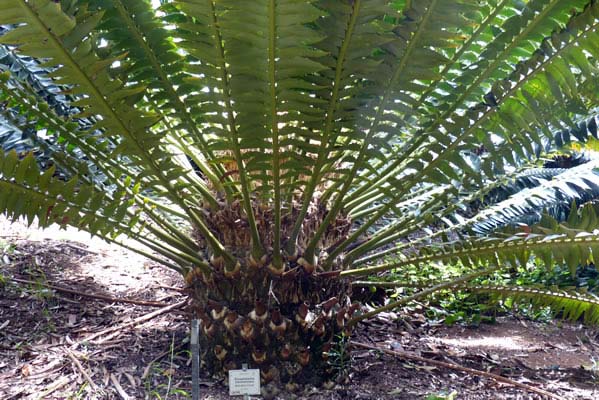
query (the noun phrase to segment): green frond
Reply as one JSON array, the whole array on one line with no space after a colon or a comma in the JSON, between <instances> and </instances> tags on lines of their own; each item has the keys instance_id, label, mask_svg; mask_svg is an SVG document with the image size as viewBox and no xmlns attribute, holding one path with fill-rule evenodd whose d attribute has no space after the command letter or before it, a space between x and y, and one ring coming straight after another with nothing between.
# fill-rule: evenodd
<instances>
[{"instance_id":1,"label":"green frond","mask_svg":"<svg viewBox=\"0 0 599 400\"><path fill-rule=\"evenodd\" d=\"M15 23L11 15L19 15L21 25L0 37L0 43L17 44L22 52L45 60L44 66L55 68L51 74L57 84L70 86L70 91L76 99L73 104L81 109L80 117L92 116L95 120L94 129L101 130L106 138L118 144L112 152L113 156L122 155L142 169L142 176L152 177L156 189L182 208L193 222L194 226L202 231L217 253L226 256L225 250L209 231L200 217L180 196L180 192L191 185L180 180L187 172L173 161L162 149L162 138L150 129L157 121L155 117L132 108L127 101L146 89L141 85L126 85L111 77L109 68L119 58L100 59L95 53L94 30L102 17L102 12L90 13L82 6L76 17L63 12L60 5L48 0L29 2L21 0L10 0L0 5L0 23Z\"/></svg>"},{"instance_id":2,"label":"green frond","mask_svg":"<svg viewBox=\"0 0 599 400\"><path fill-rule=\"evenodd\" d=\"M71 94L77 98L73 105L82 109L78 117L96 116L94 128L102 130L108 139L118 143L114 153L128 156L132 160L141 159L140 165L150 170L157 179L155 185L171 187L171 178L180 175L185 175L184 171L172 163L168 158L154 159L154 149L160 145L161 138L149 134L150 127L156 123L156 118L136 111L126 101L146 89L142 86L126 85L110 77L109 67L119 58L100 59L95 53L94 30L102 17L102 12L90 13L81 8L76 17L62 12L60 5L48 0L29 2L21 0L10 0L3 2L0 17L0 23L16 23L11 19L3 17L15 14L20 15L20 26L11 30L0 38L0 43L17 44L22 52L39 59L44 59L45 68L56 67L50 75L58 85L69 85ZM173 201L181 204L180 200L173 197Z\"/></svg>"},{"instance_id":3,"label":"green frond","mask_svg":"<svg viewBox=\"0 0 599 400\"><path fill-rule=\"evenodd\" d=\"M399 253L395 257L396 261L368 267L354 268L341 272L341 276L364 275L376 272L387 271L407 265L416 265L433 262L453 264L459 262L464 266L470 268L489 263L504 266L512 266L525 265L533 255L544 261L548 267L556 263L568 265L574 274L577 265L594 259L594 255L599 254L599 235L594 228L598 219L596 205L588 204L579 210L573 209L567 221L561 224L551 217L545 215L538 225L533 226L530 233L520 233L504 238L461 238L461 240L447 243L439 242L435 244L431 243L427 246L408 254Z\"/></svg>"},{"instance_id":4,"label":"green frond","mask_svg":"<svg viewBox=\"0 0 599 400\"><path fill-rule=\"evenodd\" d=\"M15 150L20 153L34 152L37 161L40 166L46 167L53 164L58 166L57 174L63 174L66 178L73 177L73 172L69 173L59 161L51 159L61 145L56 138L46 132L40 132L40 125L27 114L21 113L16 101L15 96L6 94L6 87L4 86L0 94L4 107L0 108L0 147L5 151ZM19 54L8 46L0 45L0 71L4 71L7 78L6 83L13 86L22 84L30 88L31 97L43 98L47 104L41 105L35 110L46 108L53 109L56 114L65 115L78 112L67 104L68 98L61 93L61 88L45 75L48 71L41 67L37 60ZM0 33L10 29L4 27L0 29ZM102 180L102 176L96 176L97 181ZM88 121L81 120L81 124L87 124Z\"/></svg>"},{"instance_id":5,"label":"green frond","mask_svg":"<svg viewBox=\"0 0 599 400\"><path fill-rule=\"evenodd\" d=\"M595 325L599 323L599 297L593 294L579 291L569 291L558 289L539 287L531 287L496 285L483 285L464 282L450 287L454 290L460 290L490 295L493 301L510 298L512 304L530 304L537 310L548 306L555 315L560 315L565 319L573 321L583 320L587 324ZM401 282L397 281L386 282L368 281L356 281L351 284L354 286L390 288L415 288L420 289L437 285L431 284Z\"/></svg>"},{"instance_id":6,"label":"green frond","mask_svg":"<svg viewBox=\"0 0 599 400\"><path fill-rule=\"evenodd\" d=\"M369 318L382 312L392 310L402 305L407 304L415 300L421 299L440 291L459 287L479 277L488 275L502 268L496 264L488 268L481 269L465 274L459 277L424 288L411 295L402 297L398 300L390 302L385 305L368 312L358 315L350 320L350 324L353 325L362 320Z\"/></svg>"},{"instance_id":7,"label":"green frond","mask_svg":"<svg viewBox=\"0 0 599 400\"><path fill-rule=\"evenodd\" d=\"M183 99L191 94L187 89L184 58L179 53L163 23L155 18L153 7L148 0L95 0L90 2L90 9L105 10L98 28L109 33L102 35L107 44L99 50L120 58L119 78L124 81L136 81L147 89L135 98L137 106L144 100L142 94L148 96L147 101L161 114L161 118L175 119L173 128L178 130L182 140L187 140L195 145L197 149L206 154L205 158L214 158L214 155L207 145L207 135L198 128L200 121L196 121L189 111L190 105ZM214 186L221 190L220 176L224 174L222 167L205 163L204 156L195 163ZM126 54L123 59L122 54Z\"/></svg>"},{"instance_id":8,"label":"green frond","mask_svg":"<svg viewBox=\"0 0 599 400\"><path fill-rule=\"evenodd\" d=\"M54 176L56 168L52 167L44 172L39 171L34 156L30 153L20 160L16 151L0 154L0 212L6 212L9 217L14 219L25 217L30 225L36 219L41 228L54 223L64 226L69 225L108 239L115 241L119 235L125 235L184 266L194 263L203 264L200 260L188 256L189 252L185 244L154 229L149 225L138 222L146 218L141 208L132 207L135 203L131 195L124 190L114 192L110 195L104 191L98 190L92 185L81 182L76 176L65 182Z\"/></svg>"},{"instance_id":9,"label":"green frond","mask_svg":"<svg viewBox=\"0 0 599 400\"><path fill-rule=\"evenodd\" d=\"M503 154L514 163L512 151L520 152L523 158L527 155L521 150L531 143L540 143L537 130L546 126L544 120L540 118L519 119L517 113L527 109L520 101L515 112L516 100L529 85L536 85L537 80L546 78L548 67L552 65L562 65L567 57L579 47L586 44L589 37L594 35L597 21L594 17L598 7L594 2L571 18L567 28L555 30L551 37L547 37L542 43L552 47L534 53L532 57L521 63L512 71L509 79L497 80L493 93L493 104L484 104L479 108L470 108L461 115L454 115L430 136L422 134L413 137L425 138L427 145L417 144L423 146L421 151L416 151L417 146L408 151L409 157L403 165L401 155L378 175L379 179L368 183L369 188L384 183L394 175L402 177L398 182L399 186L393 197L387 200L385 206L372 215L343 243L332 253L330 259L335 257L368 230L371 226L384 217L394 204L418 184L424 180L435 184L452 182L452 174L443 172L458 169L463 177L462 184L467 184L469 179L481 183L484 175L467 164L462 155L463 151L477 146L482 137L485 147L497 155L491 158L495 161L502 158ZM579 88L594 79L594 75L579 74L577 83L572 71L568 69L571 83ZM570 110L562 108L559 115L575 126L568 114ZM571 100L580 102L577 92L570 86L569 95ZM558 98L551 98L550 103L554 109L564 104ZM495 144L490 139L492 133L502 139ZM592 62L592 54L585 57L587 64ZM507 86L499 91L500 82L506 82ZM505 122L502 129L496 118L500 118ZM598 99L588 99L589 103L595 104ZM582 109L578 109L581 115L589 111ZM520 138L515 137L513 132L519 132ZM514 121L522 121L517 126L513 125ZM536 91L542 93L546 96L548 92ZM551 38L560 37L551 42ZM483 172L490 169L481 168ZM510 107L508 112L504 107ZM490 120L493 124L488 126Z\"/></svg>"},{"instance_id":10,"label":"green frond","mask_svg":"<svg viewBox=\"0 0 599 400\"><path fill-rule=\"evenodd\" d=\"M512 298L515 303L530 303L534 308L550 307L554 314L560 315L565 319L573 321L583 320L586 324L597 325L599 322L599 298L591 293L571 292L554 289L503 286L485 285L477 285L469 284L464 286L464 289L473 292L489 294L497 298Z\"/></svg>"},{"instance_id":11,"label":"green frond","mask_svg":"<svg viewBox=\"0 0 599 400\"><path fill-rule=\"evenodd\" d=\"M455 20L447 15L450 8L458 20L468 8L463 4L449 4L433 0L427 7L422 4L415 5L406 11L400 23L392 31L397 35L382 46L385 52L381 57L380 65L370 77L372 84L385 89L381 94L365 90L371 97L364 109L368 114L362 116L353 129L365 129L367 133L359 146L359 152L353 157L353 166L341 180L343 184L340 188L335 202L320 229L316 234L309 248L312 251L327 225L342 208L344 195L348 192L360 168L363 168L365 158L372 155L368 148L378 135L387 131L382 123L392 107L397 103L397 99L410 98L407 89L414 85L416 90L421 87L416 82L435 78L435 73L446 60L441 53L444 46L452 47L452 40L460 35L448 33L446 29ZM347 127L346 129L353 134L347 136L344 141L346 146L359 137ZM394 130L403 126L394 124ZM430 49L434 46L440 49L435 51Z\"/></svg>"},{"instance_id":12,"label":"green frond","mask_svg":"<svg viewBox=\"0 0 599 400\"><path fill-rule=\"evenodd\" d=\"M533 18L531 24L518 34L523 45L529 46L527 36L539 28L547 35L543 43L547 45L551 37L561 36L563 40L554 42L555 48L550 50L543 46L533 53L529 50L516 52L531 55L526 58L520 57L516 68L504 68L493 85L481 86L477 82L486 74L497 70L497 65L488 66L487 58L483 57L479 67L467 70L465 75L483 72L470 87L490 91L480 93L478 98L482 99L463 108L465 115L452 115L445 111L430 128L441 130L431 136L423 134L418 135L423 151L415 153L407 166L418 169L425 168L427 173L415 174L421 179L428 173L435 173L430 177L436 181L447 181L451 176L450 170L457 168L465 173L470 173L474 176L481 174L467 165L462 158L461 152L476 147L482 142L487 150L501 154L488 162L498 163L503 159L514 161L514 150L524 159L529 154L536 154L530 147L532 143L539 143L537 129L547 133L561 128L560 124L547 129L546 121L552 121L547 115L542 116L529 115L521 120L517 117L507 117L515 107L521 112L527 108L526 101L520 101L522 91L529 93L538 93L532 87L540 87L534 82L545 74L545 68L550 65L563 63L571 54L579 52L579 48L595 30L596 24L592 16L595 11L596 5L590 5L571 19L569 25L577 28L571 30L559 29L556 21L551 16L555 12L563 11L564 4L559 2L536 2L548 4L545 12L537 10L532 2L526 6L532 9L512 17L518 20L525 18ZM454 97L466 98L466 92L458 87L452 88L452 111L461 104ZM515 50L521 42L517 41L508 44L498 45L488 44L496 52L503 48L502 54L506 54L508 49ZM423 153L432 151L439 154L430 164L425 161L430 157ZM564 103L552 98L551 103L553 112ZM497 144L491 140L491 133L503 139ZM497 36L506 41L512 33ZM526 131L526 138L517 139L516 132L521 135ZM502 118L505 129L497 122L497 118ZM490 165L482 168L483 172L491 171ZM571 122L571 117L564 116L566 122ZM416 149L416 144L409 149L410 153ZM591 58L585 57L586 63L591 62ZM500 56L496 62L505 62ZM453 135L462 128L462 134ZM582 79L591 79L592 75L588 75ZM553 25L555 29L553 33L549 30ZM522 121L515 126L514 121ZM561 115L569 111L564 109ZM447 117L447 122L440 122ZM442 108L437 105L434 110ZM520 129L526 124L525 130Z\"/></svg>"},{"instance_id":13,"label":"green frond","mask_svg":"<svg viewBox=\"0 0 599 400\"><path fill-rule=\"evenodd\" d=\"M41 173L38 168L34 156L30 153L21 160L14 150L6 154L2 153L0 157L2 194L1 210L8 213L12 217L25 216L31 224L36 216L41 226L46 226L54 222L64 225L84 226L92 233L109 237L115 237L119 234L129 231L127 216L127 212L131 204L122 193L116 195L115 200L111 200L104 192L97 192L90 186L83 184L74 178L66 182L54 178L55 169L51 168ZM108 217L102 213L102 209L110 209L115 217Z\"/></svg>"},{"instance_id":14,"label":"green frond","mask_svg":"<svg viewBox=\"0 0 599 400\"><path fill-rule=\"evenodd\" d=\"M339 166L334 162L330 162L331 155L337 146L351 146L351 140L360 139L361 133L356 129L363 121L356 119L355 110L367 107L370 99L376 94L371 93L368 82L376 73L377 67L382 61L373 49L379 48L392 40L391 31L392 25L384 21L378 21L372 16L388 14L392 16L395 12L383 2L357 0L339 7L332 7L330 15L318 20L318 26L326 33L327 37L316 45L329 55L319 60L326 68L314 83L323 87L315 92L316 98L322 101L322 121L306 121L306 125L316 133L317 147L311 156L316 158L310 177L303 191L301 208L288 244L288 251L293 254L296 239L316 188L327 175L324 171L325 167L340 172ZM321 237L324 229L339 210L339 206L335 206L321 225L322 229L315 234L307 250L308 258L313 258L314 247ZM330 1L323 1L321 6L330 5ZM313 138L307 136L308 141ZM347 136L346 131L352 134Z\"/></svg>"},{"instance_id":15,"label":"green frond","mask_svg":"<svg viewBox=\"0 0 599 400\"><path fill-rule=\"evenodd\" d=\"M472 219L463 223L464 228L472 227L473 231L480 234L492 231L507 224L522 223L532 224L540 219L542 212L549 210L556 210L565 208L574 202L581 204L594 199L599 195L599 176L596 171L599 166L598 161L589 161L589 162L566 170L555 176L551 180L545 181L535 187L523 190L513 195L507 199L483 210ZM554 211L550 211L554 215L558 214Z\"/></svg>"},{"instance_id":16,"label":"green frond","mask_svg":"<svg viewBox=\"0 0 599 400\"><path fill-rule=\"evenodd\" d=\"M421 194L403 202L408 207L400 208L388 216L394 222L383 225L379 232L374 231L368 241L349 252L348 257L354 266L371 263L394 254L406 251L411 247L417 248L457 236L466 241L470 240L466 232L481 230L487 234L509 223L515 225L521 224L526 229L542 220L542 215L548 211L551 220L564 221L571 212L578 213L577 207L571 208L572 202L576 200L580 205L594 199L596 190L594 164L583 164L576 169L548 168L539 168L525 169L506 176L499 176L495 182L486 182L482 188L473 192L461 193L452 200L451 186L425 186ZM499 195L505 195L505 189L516 192L513 196L496 204L492 201ZM420 237L404 242L397 242L391 246L385 246L418 231ZM474 217L466 218L461 215L475 212ZM436 226L434 234L429 228L432 223ZM479 205L481 199L492 204ZM449 191L449 197L440 196L445 191ZM589 230L593 226L587 226L581 230ZM580 186L587 189L577 191ZM556 177L555 182L549 179ZM449 205L449 201L455 202Z\"/></svg>"},{"instance_id":17,"label":"green frond","mask_svg":"<svg viewBox=\"0 0 599 400\"><path fill-rule=\"evenodd\" d=\"M530 189L538 186L545 182L549 181L554 178L567 171L567 168L525 167L514 174L510 174L506 176L501 176L493 182L490 182L491 190L476 195L480 200L486 204L495 204L509 197L526 189Z\"/></svg>"},{"instance_id":18,"label":"green frond","mask_svg":"<svg viewBox=\"0 0 599 400\"><path fill-rule=\"evenodd\" d=\"M374 181L377 185L389 178L394 171L415 151L420 147L424 149L432 145L433 152L439 152L448 144L471 117L464 118L463 113L482 101L488 90L492 87L492 80L501 79L507 75L512 68L510 64L518 62L531 53L530 49L531 37L550 34L551 30L559 28L559 21L566 17L565 8L583 4L567 4L555 0L530 2L521 10L521 4L496 4L496 8L490 14L490 18L484 19L484 13L478 14L478 20L471 21L473 26L477 26L483 30L476 29L464 37L465 43L447 65L449 69L444 72L443 79L434 82L427 91L428 95L421 94L420 101L408 101L405 105L415 104L415 108L421 108L424 113L423 123L409 134L404 134L408 139L396 150L391 150L391 156L378 163L374 171L379 171L379 177ZM436 174L434 179L445 181L453 169L468 169L455 150L455 156L450 165L439 165L437 170L430 168L428 172ZM419 154L408 163L408 167L420 168L425 164L417 160L427 160L426 154ZM391 127L403 120L390 112L389 116ZM355 192L354 196L371 186L371 178ZM412 112L404 111L407 118ZM421 101L428 103L425 107ZM406 118L403 123L412 119ZM394 160L389 165L389 159ZM488 104L485 99L483 105Z\"/></svg>"},{"instance_id":19,"label":"green frond","mask_svg":"<svg viewBox=\"0 0 599 400\"><path fill-rule=\"evenodd\" d=\"M88 224L74 220L76 214L68 214L65 221L76 221L68 224L114 241L117 236L123 234L133 238L148 247L155 248L158 253L170 256L173 252L148 239L147 235L151 234L170 246L183 252L184 257L174 257L186 265L192 262L184 255L197 253L197 245L186 236L180 228L176 228L169 222L169 218L185 216L179 212L157 203L143 194L151 186L143 177L137 179L138 172L135 167L128 166L124 159L120 160L113 159L110 151L113 146L101 141L97 132L87 130L72 120L65 120L54 112L47 104L39 101L27 83L0 83L0 100L4 98L9 108L0 111L5 118L22 129L35 124L40 130L42 126L49 137L57 137L62 141L52 146L51 152L53 166L42 172L53 180L45 185L57 185L55 196L61 194L61 183L66 173L70 178L71 185L63 188L80 193L81 200L92 197L94 193L103 194L117 201L126 197L127 201L119 205L113 204L93 211L99 218L85 217L92 220ZM114 234L109 231L95 229L103 226L110 228L110 218L123 219L124 213L132 220L124 223L132 229L118 229L114 226ZM20 209L13 210L12 217L27 216L29 223L33 222L33 217L38 217L41 226L47 225L33 205L24 215ZM3 178L7 182L20 182L18 169L6 168ZM32 174L38 173L37 158L34 166L28 166ZM106 188L106 179L110 179L111 185L116 186L118 190ZM97 199L92 199L93 204L100 208L101 202ZM34 158L30 152L26 159L28 163ZM62 223L62 219L51 219L50 222ZM102 180L96 179L97 174L105 174ZM165 231L157 230L154 225L160 225ZM61 168L62 173L58 175L55 166ZM14 118L19 112L22 116L20 120ZM137 232L134 228L138 225L142 230ZM90 165L100 170L92 171ZM84 154L87 159L83 160L80 154ZM191 260L199 261L192 256Z\"/></svg>"}]
</instances>

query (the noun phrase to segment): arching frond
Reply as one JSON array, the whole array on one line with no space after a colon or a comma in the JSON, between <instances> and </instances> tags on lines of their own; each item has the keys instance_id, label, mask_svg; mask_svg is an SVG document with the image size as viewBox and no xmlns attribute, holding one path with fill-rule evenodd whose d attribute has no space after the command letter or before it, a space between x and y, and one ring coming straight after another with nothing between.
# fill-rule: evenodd
<instances>
[{"instance_id":1,"label":"arching frond","mask_svg":"<svg viewBox=\"0 0 599 400\"><path fill-rule=\"evenodd\" d=\"M535 308L550 307L555 314L560 315L565 319L576 321L580 319L589 324L595 324L599 323L599 297L589 293L570 292L562 290L554 289L503 286L483 285L467 285L463 288L473 292L489 294L497 298L512 298L514 302L520 304L528 302Z\"/></svg>"},{"instance_id":2,"label":"arching frond","mask_svg":"<svg viewBox=\"0 0 599 400\"><path fill-rule=\"evenodd\" d=\"M565 219L569 210L569 205L573 203L582 204L596 198L599 194L599 162L594 161L589 162L566 170L533 188L525 189L494 205L485 209L479 213L471 220L463 224L466 228L470 226L476 233L486 233L508 224L520 223L533 224L541 219L541 214L547 210L558 218Z\"/></svg>"}]
</instances>

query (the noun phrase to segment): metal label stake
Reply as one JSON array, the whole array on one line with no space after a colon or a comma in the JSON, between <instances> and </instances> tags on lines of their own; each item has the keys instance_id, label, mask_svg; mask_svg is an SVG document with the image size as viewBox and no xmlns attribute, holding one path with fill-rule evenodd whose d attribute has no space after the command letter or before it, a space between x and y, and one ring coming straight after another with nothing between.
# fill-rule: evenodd
<instances>
[{"instance_id":1,"label":"metal label stake","mask_svg":"<svg viewBox=\"0 0 599 400\"><path fill-rule=\"evenodd\" d=\"M242 369L243 371L247 371L248 368L248 364L246 363L242 363ZM250 396L247 394L245 394L243 398L243 400L250 400Z\"/></svg>"},{"instance_id":2,"label":"metal label stake","mask_svg":"<svg viewBox=\"0 0 599 400\"><path fill-rule=\"evenodd\" d=\"M200 364L200 357L199 334L199 320L194 318L191 322L191 339L190 343L192 359L192 400L199 400L200 398L199 380Z\"/></svg>"}]
</instances>

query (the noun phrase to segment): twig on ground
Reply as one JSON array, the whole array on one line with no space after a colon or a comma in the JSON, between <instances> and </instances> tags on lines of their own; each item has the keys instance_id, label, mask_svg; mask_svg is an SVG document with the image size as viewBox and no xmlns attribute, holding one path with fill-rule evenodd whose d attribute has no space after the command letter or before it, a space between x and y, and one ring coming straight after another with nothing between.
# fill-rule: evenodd
<instances>
[{"instance_id":1,"label":"twig on ground","mask_svg":"<svg viewBox=\"0 0 599 400\"><path fill-rule=\"evenodd\" d=\"M371 350L379 351L397 357L417 361L436 366L464 372L475 375L492 379L496 381L511 385L553 399L560 400L562 397L538 388L522 383L513 380L502 376L474 369L451 363L421 357L407 352L399 351L394 351L354 341L350 341L350 344L359 347Z\"/></svg>"},{"instance_id":2,"label":"twig on ground","mask_svg":"<svg viewBox=\"0 0 599 400\"><path fill-rule=\"evenodd\" d=\"M72 380L68 378L70 377L63 376L45 388L44 392L43 390L36 399L41 400L45 399L48 396L55 391L59 389L69 383Z\"/></svg>"},{"instance_id":3,"label":"twig on ground","mask_svg":"<svg viewBox=\"0 0 599 400\"><path fill-rule=\"evenodd\" d=\"M185 288L181 288L177 287L162 285L155 285L156 288L167 289L165 290L170 290L182 293L185 293Z\"/></svg>"},{"instance_id":4,"label":"twig on ground","mask_svg":"<svg viewBox=\"0 0 599 400\"><path fill-rule=\"evenodd\" d=\"M184 300L179 302L162 308L134 319L118 326L111 327L95 333L83 339L76 342L71 346L74 348L83 342L89 342L101 336L109 334L120 331L129 327L137 325L152 319L162 314L166 313L182 306L186 304L187 300Z\"/></svg>"},{"instance_id":5,"label":"twig on ground","mask_svg":"<svg viewBox=\"0 0 599 400\"><path fill-rule=\"evenodd\" d=\"M67 355L72 361L76 367L79 371L84 377L89 384L92 390L96 391L98 388L89 375L85 370L81 364L70 350L66 349L65 350Z\"/></svg>"},{"instance_id":6,"label":"twig on ground","mask_svg":"<svg viewBox=\"0 0 599 400\"><path fill-rule=\"evenodd\" d=\"M124 391L114 374L110 374L110 379L118 393L120 395L123 400L130 400L130 398L128 394Z\"/></svg>"},{"instance_id":7,"label":"twig on ground","mask_svg":"<svg viewBox=\"0 0 599 400\"><path fill-rule=\"evenodd\" d=\"M51 284L10 277L6 278L10 280L19 283L41 286L61 292L68 293L84 297L86 297L104 301L111 302L125 303L138 305L156 307L164 307L169 305L161 302L139 300L122 298L117 298L105 295L86 293L75 290L65 288Z\"/></svg>"},{"instance_id":8,"label":"twig on ground","mask_svg":"<svg viewBox=\"0 0 599 400\"><path fill-rule=\"evenodd\" d=\"M100 253L96 251L86 248L79 246L69 242L62 242L62 244L66 245L66 246L79 251L85 252L90 254L99 255Z\"/></svg>"},{"instance_id":9,"label":"twig on ground","mask_svg":"<svg viewBox=\"0 0 599 400\"><path fill-rule=\"evenodd\" d=\"M40 370L38 370L27 377L30 380L34 380L48 378L53 374L59 370L63 368L63 357L57 358L52 361L48 363Z\"/></svg>"}]
</instances>

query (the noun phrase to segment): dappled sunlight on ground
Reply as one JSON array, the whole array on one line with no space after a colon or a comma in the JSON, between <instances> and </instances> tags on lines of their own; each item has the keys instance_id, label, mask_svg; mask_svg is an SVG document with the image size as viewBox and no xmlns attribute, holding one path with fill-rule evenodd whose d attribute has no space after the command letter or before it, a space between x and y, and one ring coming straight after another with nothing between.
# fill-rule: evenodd
<instances>
[{"instance_id":1,"label":"dappled sunlight on ground","mask_svg":"<svg viewBox=\"0 0 599 400\"><path fill-rule=\"evenodd\" d=\"M535 344L525 340L518 336L487 336L479 338L461 338L457 339L453 338L430 338L431 341L453 346L460 347L473 348L471 347L490 349L501 349L510 351L527 350L531 349L531 347L535 347Z\"/></svg>"},{"instance_id":2,"label":"dappled sunlight on ground","mask_svg":"<svg viewBox=\"0 0 599 400\"><path fill-rule=\"evenodd\" d=\"M581 325L566 325L562 326L558 323L543 324L514 319L504 320L500 319L498 324L483 324L474 328L468 328L457 326L452 327L442 335L427 337L426 342L450 348L487 354L491 359L499 360L513 357L527 367L535 369L585 368L593 366L593 360L598 358L599 354L594 348L597 344L595 336L589 335L586 328Z\"/></svg>"},{"instance_id":3,"label":"dappled sunlight on ground","mask_svg":"<svg viewBox=\"0 0 599 400\"><path fill-rule=\"evenodd\" d=\"M43 243L48 240L64 242L67 247L80 252L76 265L79 274L97 283L105 286L110 292L125 294L132 290L140 290L160 283L160 280L152 270L159 267L150 262L147 258L116 245L111 244L96 236L92 237L89 233L77 230L71 227L63 228L55 224L43 229L36 229L35 223L30 227L22 220L10 224L4 216L0 215L0 240L9 240L13 242L24 240Z\"/></svg>"}]
</instances>

